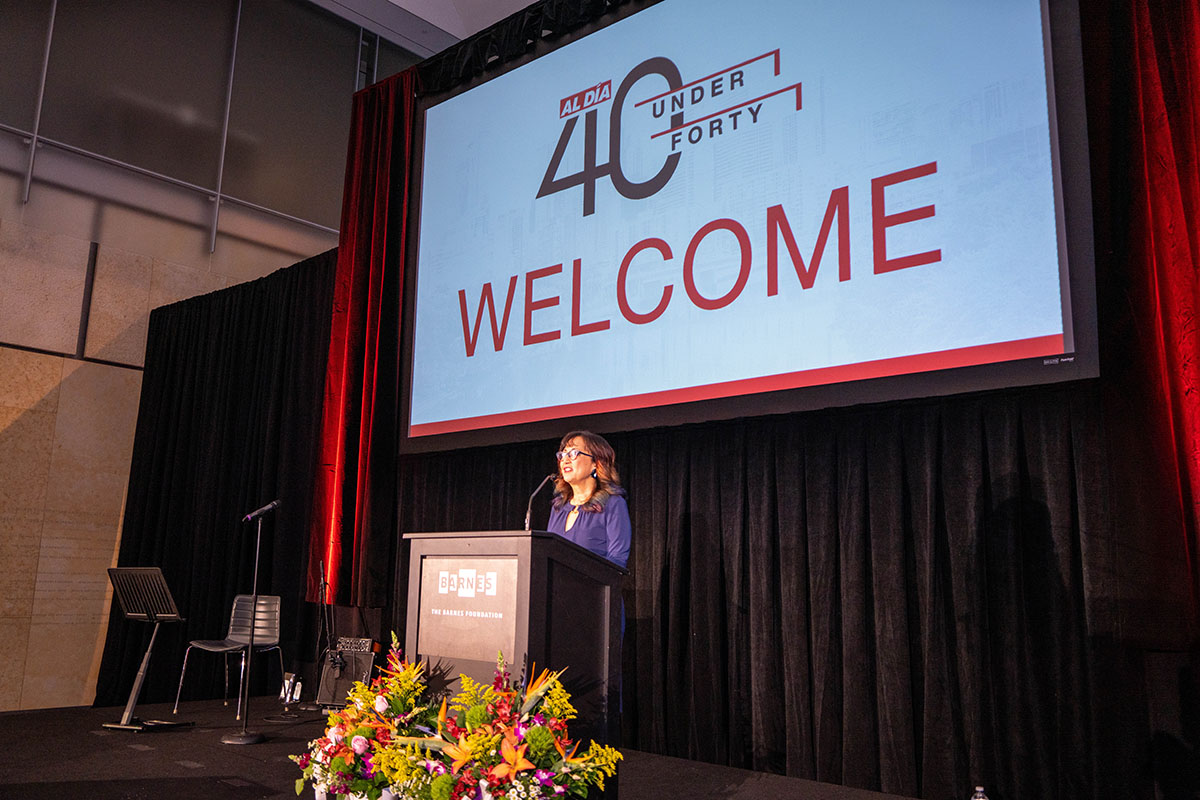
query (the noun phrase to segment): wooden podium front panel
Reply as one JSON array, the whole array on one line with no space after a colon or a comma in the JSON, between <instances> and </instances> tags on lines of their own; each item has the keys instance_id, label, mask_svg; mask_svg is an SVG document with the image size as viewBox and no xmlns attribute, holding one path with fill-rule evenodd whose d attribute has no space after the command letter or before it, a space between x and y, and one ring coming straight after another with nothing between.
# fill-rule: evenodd
<instances>
[{"instance_id":1,"label":"wooden podium front panel","mask_svg":"<svg viewBox=\"0 0 1200 800\"><path fill-rule=\"evenodd\" d=\"M421 654L451 655L468 660L494 663L500 652L510 659L516 658L516 596L518 561L515 556L465 557L459 555L422 558L418 626L417 651Z\"/></svg>"},{"instance_id":2,"label":"wooden podium front panel","mask_svg":"<svg viewBox=\"0 0 1200 800\"><path fill-rule=\"evenodd\" d=\"M529 575L529 536L523 532L467 532L404 534L411 544L409 591L405 653L410 658L428 663L431 690L446 688L456 692L460 672L483 683L492 683L498 652L503 654L514 677L525 667L527 646Z\"/></svg>"},{"instance_id":3,"label":"wooden podium front panel","mask_svg":"<svg viewBox=\"0 0 1200 800\"><path fill-rule=\"evenodd\" d=\"M621 614L620 583L625 570L563 538L547 532L487 531L403 534L411 542L405 656L428 663L430 687L454 689L459 673L489 684L493 677L497 651L503 652L512 678L527 681L532 670L568 668L562 679L579 713L573 737L615 743L619 713Z\"/></svg>"}]
</instances>

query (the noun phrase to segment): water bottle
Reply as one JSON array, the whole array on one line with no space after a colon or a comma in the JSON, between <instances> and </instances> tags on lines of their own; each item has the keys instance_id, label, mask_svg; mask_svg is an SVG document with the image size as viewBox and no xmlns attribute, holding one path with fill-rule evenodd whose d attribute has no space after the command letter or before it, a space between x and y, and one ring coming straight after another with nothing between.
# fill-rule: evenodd
<instances>
[{"instance_id":1,"label":"water bottle","mask_svg":"<svg viewBox=\"0 0 1200 800\"><path fill-rule=\"evenodd\" d=\"M971 796L970 800L988 800L987 796L984 791L984 786L974 786L974 792Z\"/></svg>"}]
</instances>

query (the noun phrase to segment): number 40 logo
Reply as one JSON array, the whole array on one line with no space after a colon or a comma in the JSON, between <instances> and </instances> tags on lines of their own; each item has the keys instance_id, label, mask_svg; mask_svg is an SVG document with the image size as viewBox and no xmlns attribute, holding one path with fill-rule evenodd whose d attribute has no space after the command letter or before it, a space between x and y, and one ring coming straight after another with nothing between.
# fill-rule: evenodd
<instances>
[{"instance_id":1,"label":"number 40 logo","mask_svg":"<svg viewBox=\"0 0 1200 800\"><path fill-rule=\"evenodd\" d=\"M682 88L682 80L679 70L672 61L664 57L655 57L646 60L632 69L623 80L613 98L609 121L609 150L607 163L597 163L597 109L588 110L584 116L583 151L583 166L579 172L561 176L557 174L578 123L578 115L567 119L536 195L538 199L577 186L583 186L583 217L595 212L596 181L608 177L616 191L625 198L633 200L648 198L662 189L672 177L681 154L677 152L667 156L663 165L655 175L640 183L627 178L621 167L621 121L626 97L638 80L651 75L659 75L666 79L671 93ZM670 120L671 128L683 125L683 111L673 114Z\"/></svg>"}]
</instances>

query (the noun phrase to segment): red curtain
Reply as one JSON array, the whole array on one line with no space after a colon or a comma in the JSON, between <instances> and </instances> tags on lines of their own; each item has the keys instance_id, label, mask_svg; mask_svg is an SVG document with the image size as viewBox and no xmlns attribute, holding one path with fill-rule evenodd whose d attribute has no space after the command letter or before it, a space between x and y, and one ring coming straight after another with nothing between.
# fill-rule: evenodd
<instances>
[{"instance_id":1,"label":"red curtain","mask_svg":"<svg viewBox=\"0 0 1200 800\"><path fill-rule=\"evenodd\" d=\"M1132 5L1130 24L1134 40L1135 131L1131 131L1133 144L1131 265L1136 295L1147 307L1133 310L1154 326L1144 356L1159 385L1151 388L1159 399L1160 429L1170 431L1170 437L1160 443L1165 458L1173 462L1178 479L1178 495L1186 530L1182 544L1192 576L1193 603L1200 585L1200 559L1196 558L1200 532L1200 323L1200 135L1200 16L1196 3L1172 0L1141 0Z\"/></svg>"},{"instance_id":2,"label":"red curtain","mask_svg":"<svg viewBox=\"0 0 1200 800\"><path fill-rule=\"evenodd\" d=\"M394 496L394 436L399 365L400 310L416 80L415 70L410 69L357 93L354 98L341 222L321 432L319 468L314 495L307 598L318 601L320 564L329 583L327 601L355 605L380 605L378 581L372 581L372 528L391 525Z\"/></svg>"}]
</instances>

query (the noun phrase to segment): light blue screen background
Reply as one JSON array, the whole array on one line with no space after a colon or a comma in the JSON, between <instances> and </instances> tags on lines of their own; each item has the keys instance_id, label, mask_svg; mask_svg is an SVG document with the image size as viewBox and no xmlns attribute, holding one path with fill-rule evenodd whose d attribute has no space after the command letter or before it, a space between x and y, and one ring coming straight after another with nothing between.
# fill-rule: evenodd
<instances>
[{"instance_id":1,"label":"light blue screen background","mask_svg":"<svg viewBox=\"0 0 1200 800\"><path fill-rule=\"evenodd\" d=\"M413 425L641 394L1063 333L1042 12L1037 0L822 3L751 0L731 6L708 0L667 0L427 111L414 332L411 419ZM689 120L800 81L804 107L796 112L790 92L763 101L759 121L692 146L686 145L668 186L646 200L626 200L603 178L596 183L596 213L584 217L582 186L534 199L561 132L560 100L607 79L615 90L629 71L647 58L664 55L677 65L686 83L779 48L782 73L775 77L770 58L745 66L746 86L684 111ZM687 244L702 225L717 218L733 218L750 234L753 261L747 286L733 303L716 311L699 310L686 296L682 273ZM849 187L851 280L838 281L836 224L812 289L802 290L781 240L778 295L767 296L767 207L782 204L804 261L809 261L832 189ZM887 188L888 213L934 204L935 217L887 229L889 257L941 249L940 262L878 275L873 270L871 179L936 161L936 174ZM622 166L629 178L641 181L657 171L670 148L669 137L648 138L667 125L633 103L666 90L665 80L654 75L637 83L623 109ZM465 288L473 327L482 284L490 281L499 314L511 275L519 277L503 349L495 353L486 311L474 357L465 356L458 291ZM647 237L663 238L675 253L669 262L648 250L635 258L628 281L629 303L638 312L650 311L667 283L674 285L670 306L653 324L633 325L618 312L615 276L629 247ZM701 244L696 259L696 287L711 299L731 289L740 261L732 236L718 231ZM559 296L559 305L533 312L533 331L561 330L559 340L523 347L526 272L561 263L562 272L535 283L536 297ZM572 260L583 259L582 322L608 319L608 331L570 336ZM581 118L558 175L577 172L582 164L583 124ZM598 156L603 163L608 155L608 102L599 106Z\"/></svg>"}]
</instances>

